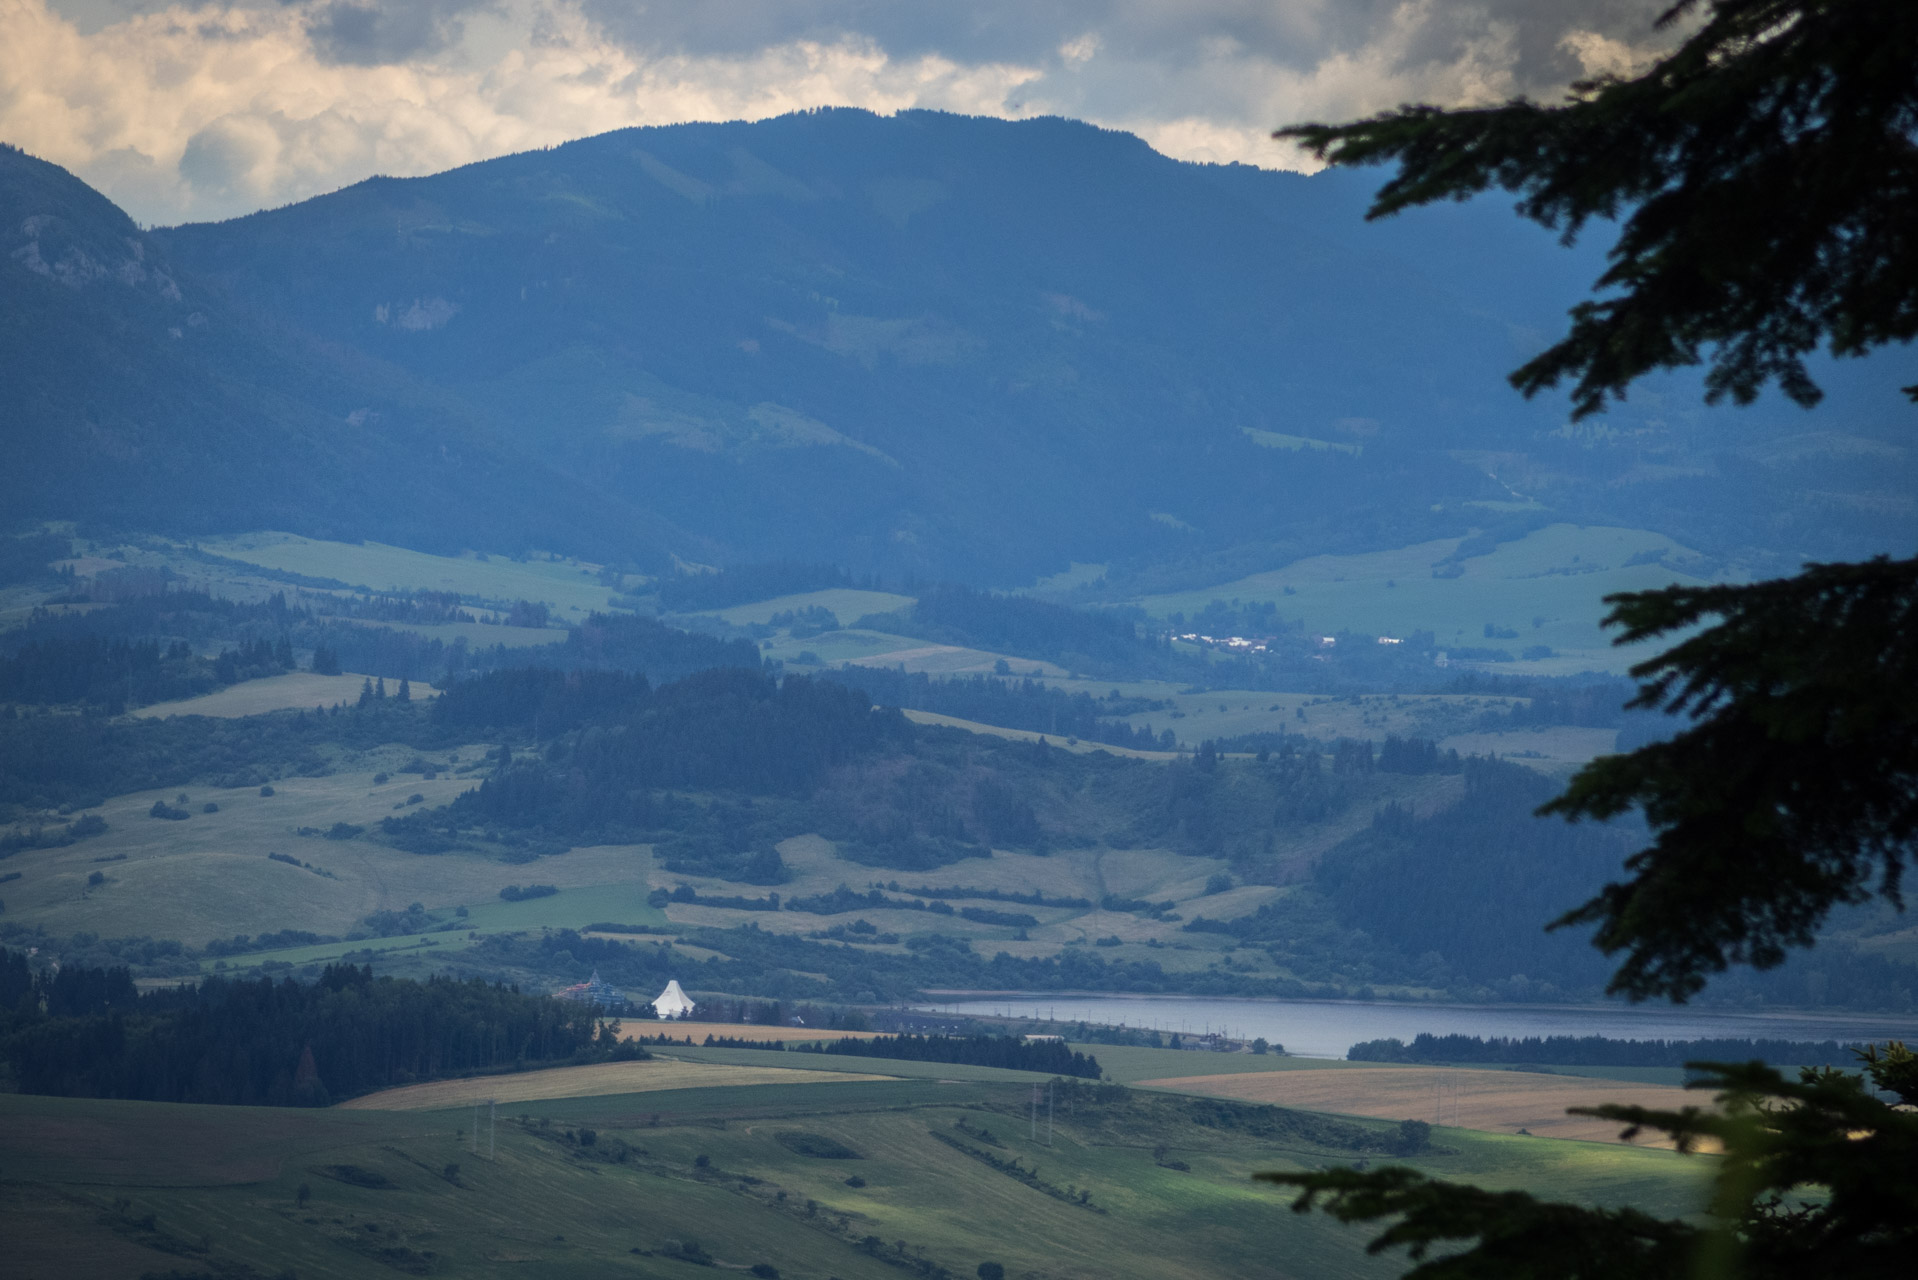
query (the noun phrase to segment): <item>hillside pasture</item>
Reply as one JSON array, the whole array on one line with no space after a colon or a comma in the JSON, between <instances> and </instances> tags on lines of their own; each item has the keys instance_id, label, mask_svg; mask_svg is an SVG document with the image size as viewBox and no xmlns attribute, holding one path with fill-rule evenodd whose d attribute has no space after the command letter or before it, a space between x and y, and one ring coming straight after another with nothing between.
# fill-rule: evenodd
<instances>
[{"instance_id":1,"label":"hillside pasture","mask_svg":"<svg viewBox=\"0 0 1918 1280\"><path fill-rule=\"evenodd\" d=\"M738 605L714 611L720 617L736 626L769 623L774 615L784 612L797 612L811 608L821 608L832 612L841 623L848 626L863 616L900 610L915 603L915 597L887 592L848 588L833 588L782 596L761 601Z\"/></svg>"},{"instance_id":2,"label":"hillside pasture","mask_svg":"<svg viewBox=\"0 0 1918 1280\"><path fill-rule=\"evenodd\" d=\"M1708 1096L1677 1087L1626 1083L1530 1072L1457 1068L1418 1068L1379 1066L1365 1069L1214 1074L1138 1080L1138 1086L1382 1119L1415 1119L1488 1132L1601 1142L1618 1142L1622 1126L1615 1122L1565 1114L1568 1108L1614 1103L1664 1109L1701 1105ZM1642 1146L1670 1146L1670 1141L1651 1134L1639 1140Z\"/></svg>"},{"instance_id":3,"label":"hillside pasture","mask_svg":"<svg viewBox=\"0 0 1918 1280\"><path fill-rule=\"evenodd\" d=\"M871 1038L882 1033L867 1031L846 1031L778 1025L767 1025L691 1020L627 1020L622 1025L621 1040L649 1039L663 1034L675 1038L690 1037L696 1047L708 1036L768 1044L778 1041L790 1044L834 1040L845 1038L862 1039ZM666 1052L677 1052L669 1047Z\"/></svg>"},{"instance_id":4,"label":"hillside pasture","mask_svg":"<svg viewBox=\"0 0 1918 1280\"><path fill-rule=\"evenodd\" d=\"M133 711L136 717L161 719L175 715L200 715L218 718L237 718L277 711L356 704L366 680L373 678L358 672L332 676L297 671L281 675L245 681L193 698L154 704ZM438 696L438 691L423 683L410 688L413 698L426 699ZM397 680L388 685L389 695L397 691Z\"/></svg>"},{"instance_id":5,"label":"hillside pasture","mask_svg":"<svg viewBox=\"0 0 1918 1280\"><path fill-rule=\"evenodd\" d=\"M1328 695L1225 689L1191 692L1165 682L1137 681L1099 686L1118 689L1125 696L1151 699L1168 704L1162 709L1122 717L1127 724L1172 730L1183 745L1194 747L1201 741L1264 732L1289 734L1328 743L1344 738L1379 741L1386 736L1437 738L1474 729L1486 714L1502 715L1525 699L1495 695L1417 694ZM1077 691L1078 685L1054 684L1068 692Z\"/></svg>"},{"instance_id":6,"label":"hillside pasture","mask_svg":"<svg viewBox=\"0 0 1918 1280\"><path fill-rule=\"evenodd\" d=\"M565 643L569 632L557 627L529 627L487 622L414 623L361 618L341 618L341 624L372 629L385 629L412 634L450 646L462 641L472 650L486 650L499 646L508 649L529 649ZM581 618L575 617L569 620L577 623ZM530 654L522 660L532 662Z\"/></svg>"},{"instance_id":7,"label":"hillside pasture","mask_svg":"<svg viewBox=\"0 0 1918 1280\"><path fill-rule=\"evenodd\" d=\"M404 910L414 901L440 913L466 906L460 932L574 926L609 920L637 924L663 923L663 916L646 902L653 865L647 846L586 846L533 865L513 865L485 848L420 857L361 836L339 840L299 834L300 827L324 833L341 821L373 832L383 816L446 803L479 780L442 771L436 779L399 771L418 753L394 746L343 758L327 777L278 779L267 797L256 786L166 788L118 796L93 809L110 824L106 833L63 848L23 851L8 860L9 869L23 874L6 892L8 919L41 925L52 932L173 938L198 946L211 938L294 929L345 936L373 911ZM509 883L554 883L560 894L508 903L497 896ZM172 822L148 816L156 800L175 806L180 793L190 817ZM479 759L486 747L469 745L456 753L463 761ZM272 851L311 865L311 870L268 858ZM325 956L301 955L300 964L351 949L337 944ZM412 794L423 795L422 807L406 804ZM106 877L98 886L87 883L95 871ZM257 954L246 962L289 957Z\"/></svg>"},{"instance_id":8,"label":"hillside pasture","mask_svg":"<svg viewBox=\"0 0 1918 1280\"><path fill-rule=\"evenodd\" d=\"M1336 1059L1293 1057L1278 1053L1261 1054L1098 1044L1073 1042L1073 1049L1097 1057L1105 1074L1119 1083L1134 1084L1166 1077L1182 1078L1189 1077L1209 1078L1240 1074L1329 1070L1336 1071L1373 1069L1373 1065Z\"/></svg>"},{"instance_id":9,"label":"hillside pasture","mask_svg":"<svg viewBox=\"0 0 1918 1280\"><path fill-rule=\"evenodd\" d=\"M476 1145L470 1099L502 1096L503 1076L480 1080L444 1110L277 1110L0 1096L0 1134L9 1158L0 1204L9 1226L7 1274L38 1280L75 1275L132 1280L144 1273L274 1274L292 1268L305 1280L339 1280L395 1270L458 1277L617 1275L665 1279L700 1274L675 1242L694 1240L722 1273L768 1262L788 1276L878 1280L924 1263L961 1277L994 1260L1014 1275L1192 1280L1232 1274L1286 1280L1381 1280L1404 1270L1402 1258L1366 1255L1367 1231L1288 1212L1286 1193L1251 1180L1258 1170L1317 1168L1352 1160L1353 1151L1203 1122L1173 1095L1129 1094L1107 1109L1056 1105L1052 1125L1031 1122L1029 1077L949 1083L927 1077L824 1083L828 1072L785 1072L808 1083L715 1085L511 1102ZM1664 1151L1438 1129L1435 1150L1407 1162L1428 1173L1549 1196L1683 1213L1698 1203L1703 1162ZM952 1145L1036 1170L1051 1194ZM774 1060L796 1055L717 1050Z\"/></svg>"},{"instance_id":10,"label":"hillside pasture","mask_svg":"<svg viewBox=\"0 0 1918 1280\"><path fill-rule=\"evenodd\" d=\"M1440 647L1505 648L1518 660L1522 648L1542 644L1556 651L1553 658L1497 664L1490 668L1514 673L1565 674L1591 669L1622 671L1641 655L1612 648L1600 625L1605 594L1705 581L1699 556L1664 535L1635 529L1553 523L1485 554L1456 561L1457 577L1434 576L1465 540L1445 539L1369 554L1315 556L1214 587L1142 597L1136 602L1158 618L1179 612L1193 618L1213 599L1276 604L1281 618L1302 621L1311 633L1405 636L1418 629L1432 630ZM1517 631L1517 639L1486 638L1484 627Z\"/></svg>"},{"instance_id":11,"label":"hillside pasture","mask_svg":"<svg viewBox=\"0 0 1918 1280\"><path fill-rule=\"evenodd\" d=\"M533 556L520 560L469 553L456 557L435 555L374 542L352 544L319 540L279 532L259 532L201 541L198 546L217 555L274 570L330 580L375 591L446 590L493 602L509 603L521 599L549 605L562 619L572 620L606 608L610 590L597 579L602 566L570 559Z\"/></svg>"},{"instance_id":12,"label":"hillside pasture","mask_svg":"<svg viewBox=\"0 0 1918 1280\"><path fill-rule=\"evenodd\" d=\"M1618 735L1615 729L1554 725L1496 733L1466 733L1439 739L1440 750L1456 750L1461 756L1496 755L1553 776L1568 776L1598 756L1613 753Z\"/></svg>"},{"instance_id":13,"label":"hillside pasture","mask_svg":"<svg viewBox=\"0 0 1918 1280\"><path fill-rule=\"evenodd\" d=\"M1142 750L1043 734L1032 730L1011 729L921 710L906 709L901 713L914 724L948 727L1027 743L1043 741L1076 754L1088 754L1099 751L1127 758L1166 761L1178 758L1175 752Z\"/></svg>"},{"instance_id":14,"label":"hillside pasture","mask_svg":"<svg viewBox=\"0 0 1918 1280\"><path fill-rule=\"evenodd\" d=\"M935 677L992 674L998 661L1006 661L1015 674L1065 679L1069 672L1056 664L955 645L933 644L922 639L848 628L803 639L781 638L772 642L768 655L793 664L802 652L811 652L822 666L853 665L902 668L908 672L925 672Z\"/></svg>"},{"instance_id":15,"label":"hillside pasture","mask_svg":"<svg viewBox=\"0 0 1918 1280\"><path fill-rule=\"evenodd\" d=\"M407 1085L339 1103L346 1110L410 1111L440 1110L490 1100L509 1103L718 1087L827 1084L886 1079L878 1074L810 1071L786 1066L740 1066L657 1057L647 1061L604 1063Z\"/></svg>"}]
</instances>

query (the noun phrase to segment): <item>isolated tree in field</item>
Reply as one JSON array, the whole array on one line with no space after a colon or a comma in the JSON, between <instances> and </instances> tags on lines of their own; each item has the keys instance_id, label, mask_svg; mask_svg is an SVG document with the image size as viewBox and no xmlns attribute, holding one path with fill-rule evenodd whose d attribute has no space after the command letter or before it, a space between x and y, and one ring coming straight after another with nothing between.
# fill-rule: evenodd
<instances>
[{"instance_id":1,"label":"isolated tree in field","mask_svg":"<svg viewBox=\"0 0 1918 1280\"><path fill-rule=\"evenodd\" d=\"M1332 163L1399 162L1368 217L1499 187L1520 193L1519 213L1572 238L1593 219L1623 219L1598 298L1575 307L1568 336L1511 375L1527 395L1571 379L1574 416L1593 414L1650 371L1705 364L1707 399L1749 403L1771 381L1802 406L1820 399L1803 358L1820 347L1847 357L1918 337L1918 5L1898 0L1681 0L1660 24L1702 19L1681 46L1639 77L1582 82L1556 107L1520 101L1481 111L1412 107L1362 122L1283 129ZM1623 958L1612 991L1683 1000L1731 963L1768 968L1811 941L1833 906L1881 897L1902 908L1901 876L1918 840L1918 558L1860 564L1811 566L1796 578L1736 587L1679 588L1609 597L1623 643L1703 629L1632 672L1641 685L1633 705L1687 714L1692 724L1670 741L1589 765L1546 810L1576 820L1643 808L1655 841L1626 864L1631 876L1555 922L1596 924L1598 946ZM1602 1107L1589 1113L1725 1147L1711 1225L1663 1221L1631 1210L1597 1211L1431 1181L1407 1169L1269 1176L1349 1222L1396 1218L1372 1249L1403 1245L1420 1261L1434 1245L1471 1247L1415 1267L1413 1276L1907 1275L1918 1234L1918 1063L1896 1044L1864 1063L1872 1087L1902 1099L1903 1109L1878 1099L1859 1076L1821 1070L1792 1083L1759 1064L1707 1068L1723 1114Z\"/></svg>"}]
</instances>

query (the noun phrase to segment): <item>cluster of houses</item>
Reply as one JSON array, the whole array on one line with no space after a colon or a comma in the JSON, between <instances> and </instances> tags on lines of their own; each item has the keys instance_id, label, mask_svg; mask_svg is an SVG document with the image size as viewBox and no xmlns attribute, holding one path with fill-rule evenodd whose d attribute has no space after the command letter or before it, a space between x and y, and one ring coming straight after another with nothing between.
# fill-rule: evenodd
<instances>
[{"instance_id":1,"label":"cluster of houses","mask_svg":"<svg viewBox=\"0 0 1918 1280\"><path fill-rule=\"evenodd\" d=\"M1204 646L1240 653L1263 653L1268 651L1273 640L1238 636L1217 637L1195 632L1174 635L1174 639ZM1313 637L1319 648L1334 648L1338 642L1336 635ZM1400 637L1380 636L1376 639L1379 645L1398 645L1404 643Z\"/></svg>"},{"instance_id":2,"label":"cluster of houses","mask_svg":"<svg viewBox=\"0 0 1918 1280\"><path fill-rule=\"evenodd\" d=\"M1196 633L1175 634L1174 639L1211 647L1223 648L1230 651L1246 653L1260 653L1268 651L1270 641L1266 639L1256 639L1238 636L1218 637Z\"/></svg>"}]
</instances>

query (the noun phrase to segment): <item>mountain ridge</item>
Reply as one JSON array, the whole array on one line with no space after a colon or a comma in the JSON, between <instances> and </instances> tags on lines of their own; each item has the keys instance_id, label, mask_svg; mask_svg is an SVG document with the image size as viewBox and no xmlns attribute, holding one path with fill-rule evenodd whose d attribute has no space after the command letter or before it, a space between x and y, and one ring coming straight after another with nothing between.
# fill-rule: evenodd
<instances>
[{"instance_id":1,"label":"mountain ridge","mask_svg":"<svg viewBox=\"0 0 1918 1280\"><path fill-rule=\"evenodd\" d=\"M1077 562L1114 564L1115 581L1225 581L1309 554L1403 546L1531 518L1646 527L1717 554L1770 562L1855 553L1918 534L1918 511L1898 492L1918 458L1891 434L1884 364L1835 388L1856 440L1808 435L1797 410L1701 411L1672 379L1595 427L1566 431L1560 405L1520 400L1502 381L1599 267L1601 244L1569 252L1485 201L1374 225L1360 220L1375 173L1302 175L1170 161L1132 136L1075 122L828 109L760 121L633 128L418 178L373 178L331 194L233 220L138 233L115 209L95 239L137 238L215 324L160 324L167 305L80 323L54 276L62 249L16 231L38 214L18 154L0 169L0 268L29 279L0 322L42 338L7 367L54 388L15 410L15 434L48 442L15 482L23 518L94 514L196 530L263 528L445 548L546 546L639 567L804 558L886 575L1020 586ZM174 459L154 479L111 456L142 420L160 456L172 437L213 479ZM129 410L151 387L167 412ZM258 419L284 458L249 436Z\"/></svg>"}]
</instances>

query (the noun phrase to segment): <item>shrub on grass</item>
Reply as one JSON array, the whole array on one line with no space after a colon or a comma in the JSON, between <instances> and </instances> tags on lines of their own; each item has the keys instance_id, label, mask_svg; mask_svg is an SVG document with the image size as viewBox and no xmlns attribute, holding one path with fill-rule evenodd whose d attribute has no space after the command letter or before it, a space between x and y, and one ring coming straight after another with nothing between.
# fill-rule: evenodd
<instances>
[{"instance_id":1,"label":"shrub on grass","mask_svg":"<svg viewBox=\"0 0 1918 1280\"><path fill-rule=\"evenodd\" d=\"M803 1131L781 1131L774 1135L776 1141L785 1148L799 1155L820 1159L851 1160L863 1159L862 1153L829 1136Z\"/></svg>"}]
</instances>

